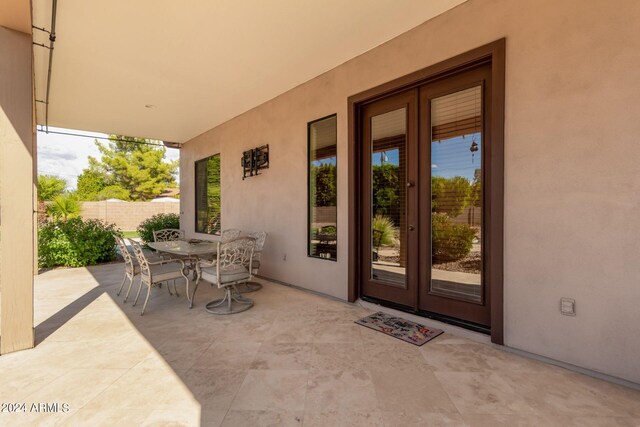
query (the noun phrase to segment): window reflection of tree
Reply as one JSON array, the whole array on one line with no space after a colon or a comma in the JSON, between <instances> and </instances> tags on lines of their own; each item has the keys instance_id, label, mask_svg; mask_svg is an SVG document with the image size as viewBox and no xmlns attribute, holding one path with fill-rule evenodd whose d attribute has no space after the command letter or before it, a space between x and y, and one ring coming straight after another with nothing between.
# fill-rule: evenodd
<instances>
[{"instance_id":1,"label":"window reflection of tree","mask_svg":"<svg viewBox=\"0 0 640 427\"><path fill-rule=\"evenodd\" d=\"M196 162L196 232L211 234L218 234L221 229L221 194L220 171L220 155L217 154L208 158Z\"/></svg>"},{"instance_id":2,"label":"window reflection of tree","mask_svg":"<svg viewBox=\"0 0 640 427\"><path fill-rule=\"evenodd\" d=\"M315 257L337 259L337 126L336 115L309 124L309 228L309 255Z\"/></svg>"}]
</instances>

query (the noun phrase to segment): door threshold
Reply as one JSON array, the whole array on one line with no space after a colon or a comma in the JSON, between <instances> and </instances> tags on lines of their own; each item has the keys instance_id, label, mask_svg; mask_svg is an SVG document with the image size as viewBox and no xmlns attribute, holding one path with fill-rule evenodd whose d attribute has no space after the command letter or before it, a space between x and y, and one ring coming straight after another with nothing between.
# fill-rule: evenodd
<instances>
[{"instance_id":1,"label":"door threshold","mask_svg":"<svg viewBox=\"0 0 640 427\"><path fill-rule=\"evenodd\" d=\"M361 296L358 301L360 305L371 310L380 311L422 324L426 326L441 329L448 333L474 341L486 344L491 344L490 330L483 326L470 323L440 315L423 311L416 312L412 309L408 307L371 297Z\"/></svg>"}]
</instances>

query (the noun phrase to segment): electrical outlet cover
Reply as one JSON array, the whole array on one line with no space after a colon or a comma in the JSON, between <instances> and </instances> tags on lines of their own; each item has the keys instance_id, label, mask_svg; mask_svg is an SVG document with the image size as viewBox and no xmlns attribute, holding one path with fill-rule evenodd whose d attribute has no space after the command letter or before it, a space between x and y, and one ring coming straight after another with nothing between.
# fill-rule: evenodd
<instances>
[{"instance_id":1,"label":"electrical outlet cover","mask_svg":"<svg viewBox=\"0 0 640 427\"><path fill-rule=\"evenodd\" d=\"M576 315L575 302L575 300L570 298L566 298L562 297L560 301L560 310L563 315L574 316Z\"/></svg>"}]
</instances>

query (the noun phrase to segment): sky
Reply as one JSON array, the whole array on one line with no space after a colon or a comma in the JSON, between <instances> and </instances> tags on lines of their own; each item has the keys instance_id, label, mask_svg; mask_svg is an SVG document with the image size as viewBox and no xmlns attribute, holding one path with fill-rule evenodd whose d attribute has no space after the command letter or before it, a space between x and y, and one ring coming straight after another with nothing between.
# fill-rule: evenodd
<instances>
[{"instance_id":1,"label":"sky","mask_svg":"<svg viewBox=\"0 0 640 427\"><path fill-rule=\"evenodd\" d=\"M372 154L372 164L375 165L389 164L394 165L399 165L399 149L391 149L389 150L380 152L376 152Z\"/></svg>"},{"instance_id":2,"label":"sky","mask_svg":"<svg viewBox=\"0 0 640 427\"><path fill-rule=\"evenodd\" d=\"M90 137L85 137L62 135L38 131L37 140L37 163L39 175L53 175L66 180L68 184L68 189L75 189L78 175L88 166L88 155L100 159L100 153L94 141L95 137L107 138L105 134L50 127L50 131L78 134ZM165 160L179 159L179 149L166 148ZM106 142L104 139L99 141Z\"/></svg>"},{"instance_id":3,"label":"sky","mask_svg":"<svg viewBox=\"0 0 640 427\"><path fill-rule=\"evenodd\" d=\"M475 133L443 140L439 142L435 141L431 143L432 176L440 176L446 178L451 178L455 176L462 176L466 178L470 181L474 180L476 169L481 168L482 145L480 133ZM478 150L474 153L469 150L473 142L476 142Z\"/></svg>"},{"instance_id":4,"label":"sky","mask_svg":"<svg viewBox=\"0 0 640 427\"><path fill-rule=\"evenodd\" d=\"M475 133L462 136L446 139L442 141L433 141L431 145L432 175L447 178L458 176L464 177L471 181L475 180L475 170L481 168L482 148L481 133ZM376 166L384 164L399 165L399 149L391 149L384 151L376 152L372 154L372 165ZM477 151L474 153L470 151L471 144L475 141L477 145Z\"/></svg>"},{"instance_id":5,"label":"sky","mask_svg":"<svg viewBox=\"0 0 640 427\"><path fill-rule=\"evenodd\" d=\"M336 165L337 161L335 155L334 157L330 157L317 160L313 160L312 163L314 166L319 167L323 165Z\"/></svg>"}]
</instances>

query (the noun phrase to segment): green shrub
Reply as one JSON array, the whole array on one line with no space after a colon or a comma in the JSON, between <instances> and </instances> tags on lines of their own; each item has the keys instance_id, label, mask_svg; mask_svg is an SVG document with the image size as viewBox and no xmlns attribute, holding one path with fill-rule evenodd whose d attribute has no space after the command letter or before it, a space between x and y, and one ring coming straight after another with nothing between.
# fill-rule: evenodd
<instances>
[{"instance_id":1,"label":"green shrub","mask_svg":"<svg viewBox=\"0 0 640 427\"><path fill-rule=\"evenodd\" d=\"M317 228L312 228L312 234L313 238L318 238L316 237L320 234L327 235L331 235L331 234L335 235L337 232L337 227L335 226L323 226L325 227Z\"/></svg>"},{"instance_id":2,"label":"green shrub","mask_svg":"<svg viewBox=\"0 0 640 427\"><path fill-rule=\"evenodd\" d=\"M79 218L73 218L67 221L47 221L39 228L38 239L38 255L40 268L60 266L78 267L111 261L116 258L116 243L113 235L122 233L112 224L107 224L99 220L83 220Z\"/></svg>"},{"instance_id":3,"label":"green shrub","mask_svg":"<svg viewBox=\"0 0 640 427\"><path fill-rule=\"evenodd\" d=\"M137 231L141 239L146 242L153 242L153 232L162 229L180 229L179 214L157 214L145 220L138 226Z\"/></svg>"},{"instance_id":4,"label":"green shrub","mask_svg":"<svg viewBox=\"0 0 640 427\"><path fill-rule=\"evenodd\" d=\"M456 261L465 257L470 253L475 233L474 229L468 225L464 224L451 224L449 217L445 214L433 214L432 219L432 250L434 259L441 262Z\"/></svg>"},{"instance_id":5,"label":"green shrub","mask_svg":"<svg viewBox=\"0 0 640 427\"><path fill-rule=\"evenodd\" d=\"M323 234L334 234L334 236L337 232L337 227L335 226L325 226L321 228L318 231Z\"/></svg>"},{"instance_id":6,"label":"green shrub","mask_svg":"<svg viewBox=\"0 0 640 427\"><path fill-rule=\"evenodd\" d=\"M378 214L374 216L372 223L372 229L381 232L380 243L382 245L394 245L397 235L397 231L391 218L385 215Z\"/></svg>"}]
</instances>

